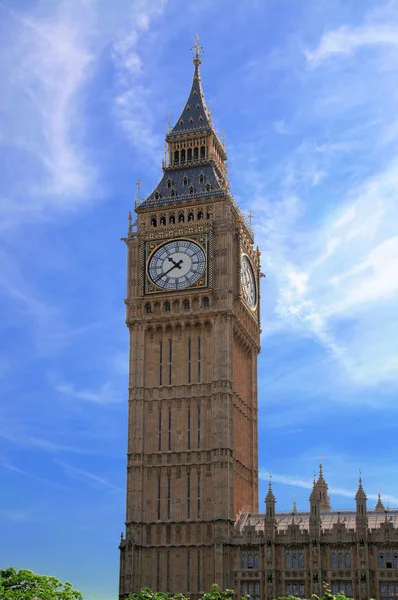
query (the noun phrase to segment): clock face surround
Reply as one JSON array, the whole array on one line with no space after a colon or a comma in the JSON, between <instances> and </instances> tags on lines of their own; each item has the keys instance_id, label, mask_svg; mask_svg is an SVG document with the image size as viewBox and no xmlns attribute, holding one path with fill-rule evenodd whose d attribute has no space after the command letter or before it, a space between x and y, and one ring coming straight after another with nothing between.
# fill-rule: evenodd
<instances>
[{"instance_id":1,"label":"clock face surround","mask_svg":"<svg viewBox=\"0 0 398 600\"><path fill-rule=\"evenodd\" d=\"M251 262L247 255L243 254L241 258L241 283L243 294L245 300L251 310L255 310L257 303L257 291L255 278Z\"/></svg>"},{"instance_id":2,"label":"clock face surround","mask_svg":"<svg viewBox=\"0 0 398 600\"><path fill-rule=\"evenodd\" d=\"M205 252L201 246L191 239L177 239L165 243L156 248L150 256L148 262L148 275L150 280L153 285L166 291L182 290L195 284L204 274L206 267L206 257Z\"/></svg>"}]
</instances>

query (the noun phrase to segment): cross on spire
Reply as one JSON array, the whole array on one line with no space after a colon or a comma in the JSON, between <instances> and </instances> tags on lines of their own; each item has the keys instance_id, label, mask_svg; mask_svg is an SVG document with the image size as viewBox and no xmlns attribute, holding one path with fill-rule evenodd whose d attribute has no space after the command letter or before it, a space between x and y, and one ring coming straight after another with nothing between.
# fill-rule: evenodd
<instances>
[{"instance_id":1,"label":"cross on spire","mask_svg":"<svg viewBox=\"0 0 398 600\"><path fill-rule=\"evenodd\" d=\"M197 61L199 65L201 61L201 56L204 52L203 48L199 43L199 36L200 35L196 34L195 39L195 43L194 45L191 49L192 54L194 57L194 61L193 59L194 64L198 64L195 62Z\"/></svg>"},{"instance_id":2,"label":"cross on spire","mask_svg":"<svg viewBox=\"0 0 398 600\"><path fill-rule=\"evenodd\" d=\"M250 228L252 228L252 221L254 217L253 216L251 208L248 215L249 222L250 224Z\"/></svg>"}]
</instances>

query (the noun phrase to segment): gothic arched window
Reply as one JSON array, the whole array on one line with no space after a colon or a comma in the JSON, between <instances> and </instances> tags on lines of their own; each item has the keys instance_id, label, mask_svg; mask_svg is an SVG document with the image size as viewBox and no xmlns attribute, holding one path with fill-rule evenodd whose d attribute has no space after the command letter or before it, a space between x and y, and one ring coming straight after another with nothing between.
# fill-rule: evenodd
<instances>
[{"instance_id":1,"label":"gothic arched window","mask_svg":"<svg viewBox=\"0 0 398 600\"><path fill-rule=\"evenodd\" d=\"M188 214L188 221L193 221L194 219L194 214L191 210Z\"/></svg>"},{"instance_id":2,"label":"gothic arched window","mask_svg":"<svg viewBox=\"0 0 398 600\"><path fill-rule=\"evenodd\" d=\"M344 558L343 554L339 552L338 555L338 567L339 569L344 568Z\"/></svg>"},{"instance_id":3,"label":"gothic arched window","mask_svg":"<svg viewBox=\"0 0 398 600\"><path fill-rule=\"evenodd\" d=\"M286 551L285 554L285 564L287 569L290 569L291 567L291 555L290 551Z\"/></svg>"},{"instance_id":4,"label":"gothic arched window","mask_svg":"<svg viewBox=\"0 0 398 600\"><path fill-rule=\"evenodd\" d=\"M348 598L352 598L352 585L351 583L347 583L346 586L346 595Z\"/></svg>"},{"instance_id":5,"label":"gothic arched window","mask_svg":"<svg viewBox=\"0 0 398 600\"><path fill-rule=\"evenodd\" d=\"M297 552L295 551L293 552L292 553L292 568L295 569L298 567L298 561Z\"/></svg>"},{"instance_id":6,"label":"gothic arched window","mask_svg":"<svg viewBox=\"0 0 398 600\"><path fill-rule=\"evenodd\" d=\"M190 306L189 300L184 300L183 305L184 310L189 310Z\"/></svg>"},{"instance_id":7,"label":"gothic arched window","mask_svg":"<svg viewBox=\"0 0 398 600\"><path fill-rule=\"evenodd\" d=\"M148 314L152 313L152 308L150 303L146 303L145 306L145 312Z\"/></svg>"},{"instance_id":8,"label":"gothic arched window","mask_svg":"<svg viewBox=\"0 0 398 600\"><path fill-rule=\"evenodd\" d=\"M177 149L174 153L174 162L178 164L179 162L179 152Z\"/></svg>"},{"instance_id":9,"label":"gothic arched window","mask_svg":"<svg viewBox=\"0 0 398 600\"><path fill-rule=\"evenodd\" d=\"M383 554L379 554L379 567L381 568L385 568L385 559Z\"/></svg>"},{"instance_id":10,"label":"gothic arched window","mask_svg":"<svg viewBox=\"0 0 398 600\"><path fill-rule=\"evenodd\" d=\"M166 225L166 218L163 214L163 216L161 216L160 221L160 225Z\"/></svg>"},{"instance_id":11,"label":"gothic arched window","mask_svg":"<svg viewBox=\"0 0 398 600\"><path fill-rule=\"evenodd\" d=\"M398 569L398 554L394 554L393 564L393 568L396 569Z\"/></svg>"},{"instance_id":12,"label":"gothic arched window","mask_svg":"<svg viewBox=\"0 0 398 600\"><path fill-rule=\"evenodd\" d=\"M169 217L169 224L175 224L175 215L173 214L172 213Z\"/></svg>"},{"instance_id":13,"label":"gothic arched window","mask_svg":"<svg viewBox=\"0 0 398 600\"><path fill-rule=\"evenodd\" d=\"M257 569L259 568L259 554L256 552L254 555L254 568Z\"/></svg>"},{"instance_id":14,"label":"gothic arched window","mask_svg":"<svg viewBox=\"0 0 398 600\"><path fill-rule=\"evenodd\" d=\"M392 563L391 556L390 552L387 552L386 555L386 568L392 568Z\"/></svg>"},{"instance_id":15,"label":"gothic arched window","mask_svg":"<svg viewBox=\"0 0 398 600\"><path fill-rule=\"evenodd\" d=\"M203 211L201 210L199 211L197 216L198 220L202 220L203 218Z\"/></svg>"},{"instance_id":16,"label":"gothic arched window","mask_svg":"<svg viewBox=\"0 0 398 600\"><path fill-rule=\"evenodd\" d=\"M335 552L332 552L331 557L331 566L333 569L337 568L337 556Z\"/></svg>"},{"instance_id":17,"label":"gothic arched window","mask_svg":"<svg viewBox=\"0 0 398 600\"><path fill-rule=\"evenodd\" d=\"M304 556L302 552L299 552L298 559L298 567L301 569L305 568L304 567Z\"/></svg>"},{"instance_id":18,"label":"gothic arched window","mask_svg":"<svg viewBox=\"0 0 398 600\"><path fill-rule=\"evenodd\" d=\"M157 221L156 217L152 217L151 220L151 226L156 227L157 225Z\"/></svg>"},{"instance_id":19,"label":"gothic arched window","mask_svg":"<svg viewBox=\"0 0 398 600\"><path fill-rule=\"evenodd\" d=\"M247 556L246 552L243 552L241 556L241 568L243 569L247 569ZM247 591L246 592L247 594Z\"/></svg>"},{"instance_id":20,"label":"gothic arched window","mask_svg":"<svg viewBox=\"0 0 398 600\"><path fill-rule=\"evenodd\" d=\"M188 184L188 179L189 178L185 177L183 179L183 186L187 186Z\"/></svg>"},{"instance_id":21,"label":"gothic arched window","mask_svg":"<svg viewBox=\"0 0 398 600\"><path fill-rule=\"evenodd\" d=\"M345 555L345 568L351 568L351 564L350 555L351 554L347 553Z\"/></svg>"},{"instance_id":22,"label":"gothic arched window","mask_svg":"<svg viewBox=\"0 0 398 600\"><path fill-rule=\"evenodd\" d=\"M248 556L248 569L253 569L254 567L254 558L253 553L249 553Z\"/></svg>"},{"instance_id":23,"label":"gothic arched window","mask_svg":"<svg viewBox=\"0 0 398 600\"><path fill-rule=\"evenodd\" d=\"M194 158L196 161L199 157L199 149L200 148L196 147L194 149Z\"/></svg>"},{"instance_id":24,"label":"gothic arched window","mask_svg":"<svg viewBox=\"0 0 398 600\"><path fill-rule=\"evenodd\" d=\"M200 151L201 158L205 158L205 155L206 151L205 146L201 146Z\"/></svg>"},{"instance_id":25,"label":"gothic arched window","mask_svg":"<svg viewBox=\"0 0 398 600\"><path fill-rule=\"evenodd\" d=\"M170 312L171 309L170 302L166 301L164 304L164 311L166 312Z\"/></svg>"},{"instance_id":26,"label":"gothic arched window","mask_svg":"<svg viewBox=\"0 0 398 600\"><path fill-rule=\"evenodd\" d=\"M188 148L187 155L187 157L188 161L192 161L192 148Z\"/></svg>"},{"instance_id":27,"label":"gothic arched window","mask_svg":"<svg viewBox=\"0 0 398 600\"><path fill-rule=\"evenodd\" d=\"M209 308L209 299L208 297L204 297L202 301L202 304L203 308Z\"/></svg>"},{"instance_id":28,"label":"gothic arched window","mask_svg":"<svg viewBox=\"0 0 398 600\"><path fill-rule=\"evenodd\" d=\"M204 177L202 173L199 177L199 183L204 183Z\"/></svg>"},{"instance_id":29,"label":"gothic arched window","mask_svg":"<svg viewBox=\"0 0 398 600\"><path fill-rule=\"evenodd\" d=\"M182 213L180 213L179 216L178 221L180 222L184 222L185 220L184 214Z\"/></svg>"},{"instance_id":30,"label":"gothic arched window","mask_svg":"<svg viewBox=\"0 0 398 600\"><path fill-rule=\"evenodd\" d=\"M181 162L185 162L186 157L186 153L185 149L182 149L181 152Z\"/></svg>"}]
</instances>

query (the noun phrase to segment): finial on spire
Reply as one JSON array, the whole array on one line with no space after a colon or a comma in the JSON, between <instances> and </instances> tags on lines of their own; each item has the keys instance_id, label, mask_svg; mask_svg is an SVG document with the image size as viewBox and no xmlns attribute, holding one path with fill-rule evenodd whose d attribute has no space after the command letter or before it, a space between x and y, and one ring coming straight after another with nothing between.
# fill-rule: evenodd
<instances>
[{"instance_id":1,"label":"finial on spire","mask_svg":"<svg viewBox=\"0 0 398 600\"><path fill-rule=\"evenodd\" d=\"M296 493L294 493L293 496L293 513L294 515L297 511L296 500Z\"/></svg>"},{"instance_id":2,"label":"finial on spire","mask_svg":"<svg viewBox=\"0 0 398 600\"><path fill-rule=\"evenodd\" d=\"M170 128L171 130L170 124L171 120L171 116L170 109L167 114L167 133L170 133Z\"/></svg>"},{"instance_id":3,"label":"finial on spire","mask_svg":"<svg viewBox=\"0 0 398 600\"><path fill-rule=\"evenodd\" d=\"M199 43L199 36L200 35L196 34L195 39L195 43L193 47L191 49L192 54L194 58L193 61L195 65L197 64L201 64L201 56L204 52L203 48Z\"/></svg>"},{"instance_id":4,"label":"finial on spire","mask_svg":"<svg viewBox=\"0 0 398 600\"><path fill-rule=\"evenodd\" d=\"M132 215L131 211L129 211L128 218L128 234L130 234L132 230Z\"/></svg>"},{"instance_id":5,"label":"finial on spire","mask_svg":"<svg viewBox=\"0 0 398 600\"><path fill-rule=\"evenodd\" d=\"M250 223L250 227L252 230L252 224L253 216L251 208L248 215L249 223Z\"/></svg>"},{"instance_id":6,"label":"finial on spire","mask_svg":"<svg viewBox=\"0 0 398 600\"><path fill-rule=\"evenodd\" d=\"M136 205L140 203L140 195L141 183L140 178L139 176L136 183L137 189Z\"/></svg>"}]
</instances>

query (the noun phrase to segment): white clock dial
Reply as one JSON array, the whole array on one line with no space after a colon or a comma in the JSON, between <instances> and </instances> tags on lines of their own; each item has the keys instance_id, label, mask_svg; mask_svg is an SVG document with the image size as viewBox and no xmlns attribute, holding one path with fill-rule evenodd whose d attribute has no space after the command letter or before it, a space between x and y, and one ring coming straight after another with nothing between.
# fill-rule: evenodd
<instances>
[{"instance_id":1,"label":"white clock dial","mask_svg":"<svg viewBox=\"0 0 398 600\"><path fill-rule=\"evenodd\" d=\"M203 275L206 265L206 259L204 251L200 246L191 240L183 239L178 239L164 244L155 250L149 259L148 268L148 274L153 284L160 288L167 290L176 290L183 289L192 285Z\"/></svg>"},{"instance_id":2,"label":"white clock dial","mask_svg":"<svg viewBox=\"0 0 398 600\"><path fill-rule=\"evenodd\" d=\"M251 263L249 259L246 255L242 255L241 264L241 282L244 299L252 310L256 309L257 301L257 296L256 283Z\"/></svg>"}]
</instances>

